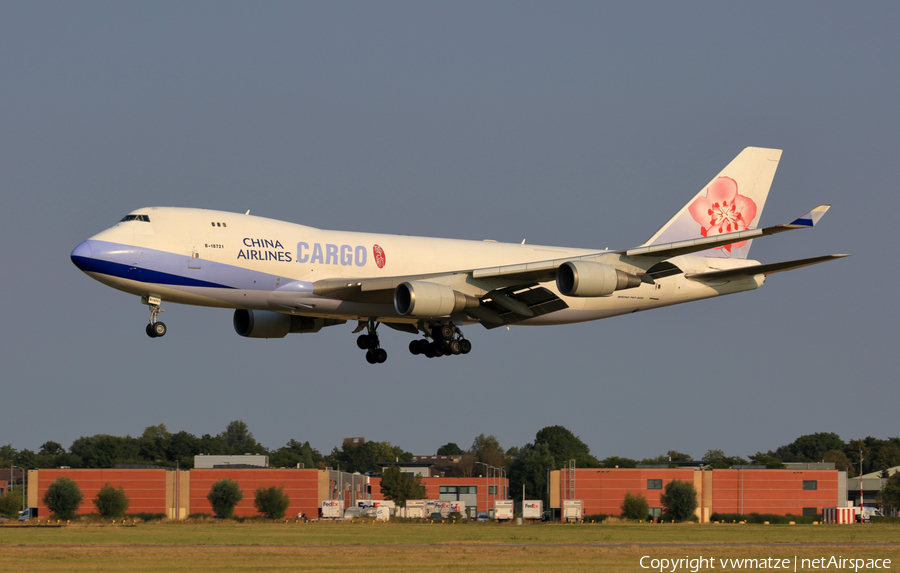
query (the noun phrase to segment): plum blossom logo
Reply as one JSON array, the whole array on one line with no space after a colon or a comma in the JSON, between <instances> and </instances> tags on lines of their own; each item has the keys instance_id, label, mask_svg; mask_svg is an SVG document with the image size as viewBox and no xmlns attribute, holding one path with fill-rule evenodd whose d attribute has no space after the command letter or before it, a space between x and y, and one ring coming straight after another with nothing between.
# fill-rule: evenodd
<instances>
[{"instance_id":1,"label":"plum blossom logo","mask_svg":"<svg viewBox=\"0 0 900 573\"><path fill-rule=\"evenodd\" d=\"M732 232L747 230L756 217L757 207L754 201L747 197L739 194L737 182L728 177L718 177L707 189L706 197L698 197L689 207L689 211L694 220L702 226L700 232L703 237L709 237ZM743 247L747 242L746 240L714 248L719 249L723 248L728 252Z\"/></svg>"},{"instance_id":2,"label":"plum blossom logo","mask_svg":"<svg viewBox=\"0 0 900 573\"><path fill-rule=\"evenodd\" d=\"M379 269L383 268L386 262L386 257L383 248L376 244L373 247L373 251L376 263Z\"/></svg>"}]
</instances>

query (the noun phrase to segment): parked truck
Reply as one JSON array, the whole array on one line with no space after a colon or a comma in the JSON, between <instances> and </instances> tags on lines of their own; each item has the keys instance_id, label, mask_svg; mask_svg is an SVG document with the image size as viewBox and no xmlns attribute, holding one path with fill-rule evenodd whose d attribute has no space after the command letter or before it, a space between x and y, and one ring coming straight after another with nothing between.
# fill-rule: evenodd
<instances>
[{"instance_id":1,"label":"parked truck","mask_svg":"<svg viewBox=\"0 0 900 573\"><path fill-rule=\"evenodd\" d=\"M406 505L406 517L410 519L423 519L430 514L426 514L427 500L407 500Z\"/></svg>"},{"instance_id":2,"label":"parked truck","mask_svg":"<svg viewBox=\"0 0 900 573\"><path fill-rule=\"evenodd\" d=\"M499 521L510 520L514 519L514 502L511 500L496 500L494 507L494 519Z\"/></svg>"},{"instance_id":3,"label":"parked truck","mask_svg":"<svg viewBox=\"0 0 900 573\"><path fill-rule=\"evenodd\" d=\"M342 519L344 515L344 504L343 500L323 500L321 508L321 517L324 519Z\"/></svg>"},{"instance_id":4,"label":"parked truck","mask_svg":"<svg viewBox=\"0 0 900 573\"><path fill-rule=\"evenodd\" d=\"M522 517L525 519L538 520L542 520L543 509L542 500L525 500L523 503L523 513Z\"/></svg>"},{"instance_id":5,"label":"parked truck","mask_svg":"<svg viewBox=\"0 0 900 573\"><path fill-rule=\"evenodd\" d=\"M578 522L583 520L583 504L582 500L563 500L562 517L562 522Z\"/></svg>"}]
</instances>

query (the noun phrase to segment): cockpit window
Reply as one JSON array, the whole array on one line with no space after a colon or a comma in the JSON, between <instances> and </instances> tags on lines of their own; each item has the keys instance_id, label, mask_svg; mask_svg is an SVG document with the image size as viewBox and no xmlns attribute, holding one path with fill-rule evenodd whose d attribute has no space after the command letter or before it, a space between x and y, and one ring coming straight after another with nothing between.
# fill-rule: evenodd
<instances>
[{"instance_id":1,"label":"cockpit window","mask_svg":"<svg viewBox=\"0 0 900 573\"><path fill-rule=\"evenodd\" d=\"M124 217L119 222L133 221L150 222L149 216L145 215L141 215L129 214Z\"/></svg>"}]
</instances>

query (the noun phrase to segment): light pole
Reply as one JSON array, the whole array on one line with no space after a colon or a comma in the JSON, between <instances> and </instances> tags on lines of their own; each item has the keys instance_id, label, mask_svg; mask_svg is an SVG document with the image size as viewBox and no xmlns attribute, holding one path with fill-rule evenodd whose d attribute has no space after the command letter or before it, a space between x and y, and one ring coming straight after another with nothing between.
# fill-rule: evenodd
<instances>
[{"instance_id":1,"label":"light pole","mask_svg":"<svg viewBox=\"0 0 900 573\"><path fill-rule=\"evenodd\" d=\"M11 465L10 478L10 490L14 477L13 469L15 468L23 470L23 478L21 481L20 487L22 488L22 508L23 512L26 509L25 504L25 495L24 480L25 476L24 471L25 473L25 469L17 466Z\"/></svg>"}]
</instances>

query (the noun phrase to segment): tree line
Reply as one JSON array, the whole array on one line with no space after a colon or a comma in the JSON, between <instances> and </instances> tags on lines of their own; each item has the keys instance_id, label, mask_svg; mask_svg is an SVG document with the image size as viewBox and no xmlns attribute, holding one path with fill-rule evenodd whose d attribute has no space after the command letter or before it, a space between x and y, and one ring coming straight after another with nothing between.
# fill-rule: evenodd
<instances>
[{"instance_id":1,"label":"tree line","mask_svg":"<svg viewBox=\"0 0 900 573\"><path fill-rule=\"evenodd\" d=\"M0 467L53 468L65 466L75 468L110 468L118 464L132 464L192 468L195 455L263 454L268 456L270 467L336 468L343 471L382 474L377 462L412 461L413 454L389 442L368 441L357 444L348 441L325 455L306 442L291 439L282 447L270 450L257 442L245 422L236 419L217 435L205 434L199 437L184 431L170 433L164 424L147 427L139 437L121 437L102 434L75 439L67 451L58 442L48 441L36 452L14 449L11 444L0 447ZM629 468L644 464L661 464L692 459L688 454L673 450L652 458L637 459L615 456L599 459L592 455L589 446L564 426L549 426L537 431L533 442L504 449L494 435L479 434L465 450L452 441L438 448L436 455L456 457L456 462L438 461L433 469L449 477L470 477L500 473L509 478L511 497L521 499L524 485L526 499L542 499L548 503L548 471L567 467L573 459L577 468ZM727 468L733 465L761 465L771 468L783 468L787 462L832 462L838 470L847 471L850 478L859 475L861 458L862 473L883 472L900 464L900 437L881 439L870 437L845 442L837 434L823 432L801 436L789 444L743 457L726 455L722 450L709 450L700 458L712 468Z\"/></svg>"}]
</instances>

